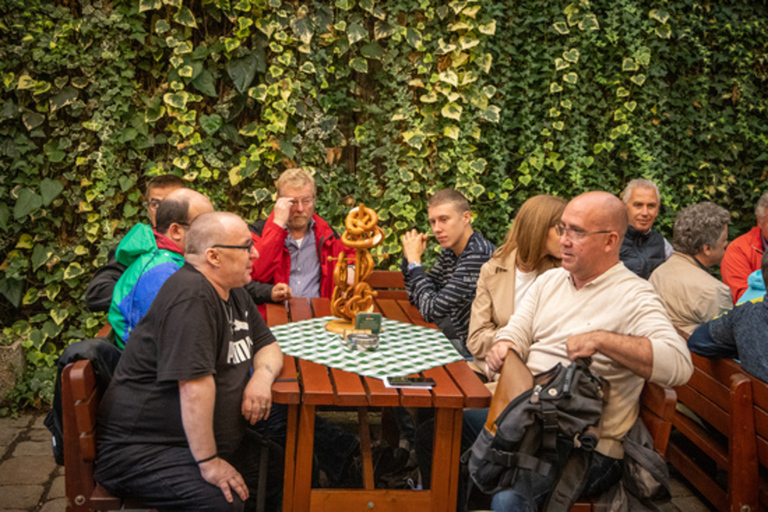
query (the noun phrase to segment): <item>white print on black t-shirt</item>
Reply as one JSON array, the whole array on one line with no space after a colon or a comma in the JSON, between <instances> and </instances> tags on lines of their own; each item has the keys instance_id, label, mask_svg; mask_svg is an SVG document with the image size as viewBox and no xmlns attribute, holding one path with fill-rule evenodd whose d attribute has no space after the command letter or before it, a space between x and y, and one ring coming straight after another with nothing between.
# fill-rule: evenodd
<instances>
[{"instance_id":1,"label":"white print on black t-shirt","mask_svg":"<svg viewBox=\"0 0 768 512\"><path fill-rule=\"evenodd\" d=\"M245 338L237 341L230 341L228 350L227 363L235 365L246 361L250 361L252 357L252 350L253 342L248 334Z\"/></svg>"},{"instance_id":2,"label":"white print on black t-shirt","mask_svg":"<svg viewBox=\"0 0 768 512\"><path fill-rule=\"evenodd\" d=\"M235 319L234 318L232 328L233 326L233 331L236 332L242 330L248 331L249 329L249 325L247 321L242 321Z\"/></svg>"}]
</instances>

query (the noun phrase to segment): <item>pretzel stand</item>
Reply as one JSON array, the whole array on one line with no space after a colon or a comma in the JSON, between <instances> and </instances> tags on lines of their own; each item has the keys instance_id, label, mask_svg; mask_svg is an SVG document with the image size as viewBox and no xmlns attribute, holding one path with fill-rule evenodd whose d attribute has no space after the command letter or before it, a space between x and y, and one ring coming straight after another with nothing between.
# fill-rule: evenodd
<instances>
[{"instance_id":1,"label":"pretzel stand","mask_svg":"<svg viewBox=\"0 0 768 512\"><path fill-rule=\"evenodd\" d=\"M384 232L378 225L378 216L372 209L366 208L362 203L357 207L352 209L347 216L345 222L345 231L342 236L342 244L355 249L355 260L354 279L352 284L348 284L348 269L347 258L343 255L339 257L334 270L334 280L335 286L331 300L331 313L339 319L330 321L326 325L326 329L332 332L341 334L346 330L354 329L356 314L360 312L369 312L373 310L373 299L377 295L366 281L372 273L374 267L373 258L370 253L370 249L382 243L384 239Z\"/></svg>"}]
</instances>

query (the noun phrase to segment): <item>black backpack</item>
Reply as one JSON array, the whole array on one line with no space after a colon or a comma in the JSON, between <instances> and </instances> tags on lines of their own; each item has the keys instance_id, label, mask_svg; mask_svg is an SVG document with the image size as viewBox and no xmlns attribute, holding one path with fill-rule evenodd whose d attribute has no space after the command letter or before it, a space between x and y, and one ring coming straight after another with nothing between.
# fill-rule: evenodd
<instances>
[{"instance_id":1,"label":"black backpack","mask_svg":"<svg viewBox=\"0 0 768 512\"><path fill-rule=\"evenodd\" d=\"M565 367L559 364L547 371L534 376L534 387L514 398L499 415L495 422L496 428L495 436L485 427L470 449L463 455L462 460L467 463L472 483L488 495L512 488L531 498L546 493L550 495L545 510L569 510L581 493L586 482L594 449L599 439L599 425L602 413L604 392L607 383L589 370L589 360L580 359Z\"/></svg>"}]
</instances>

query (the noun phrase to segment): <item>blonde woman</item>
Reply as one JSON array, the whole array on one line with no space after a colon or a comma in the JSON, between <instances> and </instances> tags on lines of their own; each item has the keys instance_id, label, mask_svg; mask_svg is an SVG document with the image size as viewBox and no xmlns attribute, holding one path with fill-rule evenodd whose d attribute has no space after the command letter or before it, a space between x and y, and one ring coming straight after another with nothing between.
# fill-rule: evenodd
<instances>
[{"instance_id":1,"label":"blonde woman","mask_svg":"<svg viewBox=\"0 0 768 512\"><path fill-rule=\"evenodd\" d=\"M559 221L566 204L564 199L549 195L538 195L529 199L522 205L502 246L495 251L492 258L482 266L477 285L476 296L472 305L467 347L474 357L473 368L479 373L486 373L485 356L493 345L496 332L505 325L525 295L530 286L541 273L561 265L559 238L555 231L555 226Z\"/></svg>"}]
</instances>

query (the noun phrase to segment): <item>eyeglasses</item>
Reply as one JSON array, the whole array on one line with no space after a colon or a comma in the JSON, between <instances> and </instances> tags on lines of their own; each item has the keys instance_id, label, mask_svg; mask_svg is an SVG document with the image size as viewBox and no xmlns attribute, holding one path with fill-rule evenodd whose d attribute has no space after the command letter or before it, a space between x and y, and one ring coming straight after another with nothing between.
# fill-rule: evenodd
<instances>
[{"instance_id":1,"label":"eyeglasses","mask_svg":"<svg viewBox=\"0 0 768 512\"><path fill-rule=\"evenodd\" d=\"M243 245L234 245L216 244L211 246L211 248L219 248L236 249L240 249L244 250L249 251L253 248L254 242L255 241L251 240L249 242Z\"/></svg>"},{"instance_id":2,"label":"eyeglasses","mask_svg":"<svg viewBox=\"0 0 768 512\"><path fill-rule=\"evenodd\" d=\"M153 199L149 201L144 203L145 207L152 210L156 210L160 205L162 201L163 200L157 199Z\"/></svg>"},{"instance_id":3,"label":"eyeglasses","mask_svg":"<svg viewBox=\"0 0 768 512\"><path fill-rule=\"evenodd\" d=\"M563 223L559 223L554 226L557 235L560 236L566 235L569 238L573 240L579 240L587 236L598 234L603 234L612 233L614 230L604 230L588 232L575 228L567 228Z\"/></svg>"},{"instance_id":4,"label":"eyeglasses","mask_svg":"<svg viewBox=\"0 0 768 512\"><path fill-rule=\"evenodd\" d=\"M307 208L311 206L315 201L315 197L306 197L301 199L295 198L289 198L293 200L293 205L291 206L296 206L299 202L303 207Z\"/></svg>"}]
</instances>

